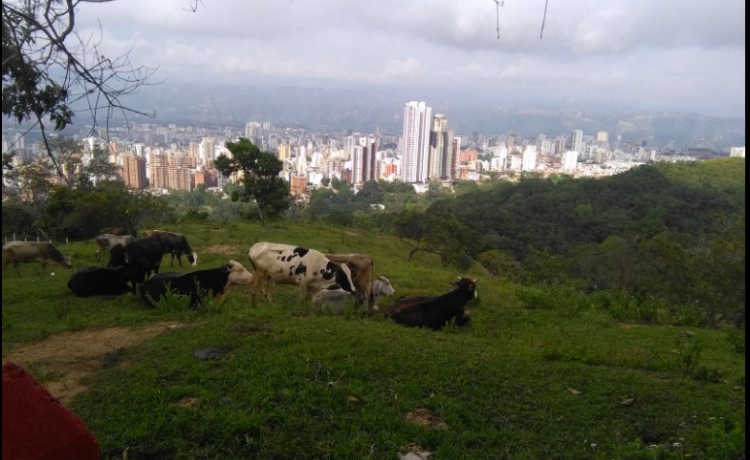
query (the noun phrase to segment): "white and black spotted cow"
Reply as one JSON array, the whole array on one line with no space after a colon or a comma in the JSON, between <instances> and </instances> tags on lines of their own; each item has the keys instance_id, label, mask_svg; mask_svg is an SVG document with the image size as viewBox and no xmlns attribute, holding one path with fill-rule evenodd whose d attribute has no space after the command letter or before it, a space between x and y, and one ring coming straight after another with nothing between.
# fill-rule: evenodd
<instances>
[{"instance_id":1,"label":"white and black spotted cow","mask_svg":"<svg viewBox=\"0 0 750 460\"><path fill-rule=\"evenodd\" d=\"M260 291L268 298L269 294L268 288L271 281L277 284L297 286L302 294L310 298L319 292L336 285L348 292L352 293L356 292L350 269L345 265L338 265L332 262L324 255L317 251L294 246L266 243L259 243L252 247L249 253L249 258L255 270L251 291L253 300L253 306L256 306L256 295Z\"/></svg>"}]
</instances>

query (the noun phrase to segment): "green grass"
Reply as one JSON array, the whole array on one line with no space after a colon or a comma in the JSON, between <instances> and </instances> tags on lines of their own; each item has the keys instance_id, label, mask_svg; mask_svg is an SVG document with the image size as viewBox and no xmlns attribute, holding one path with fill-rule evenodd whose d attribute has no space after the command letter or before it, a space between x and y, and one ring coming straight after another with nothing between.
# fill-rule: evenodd
<instances>
[{"instance_id":1,"label":"green grass","mask_svg":"<svg viewBox=\"0 0 750 460\"><path fill-rule=\"evenodd\" d=\"M397 459L402 447L413 442L431 451L435 460L670 459L738 460L745 451L745 358L720 331L697 330L695 339L681 337L685 329L620 325L610 313L568 302L535 300L533 309L520 299L518 286L506 285L478 270L473 275L480 278L480 302L469 306L475 323L468 329L438 333L400 328L381 318L333 317L308 312L292 289L277 288L274 306L262 302L257 310L250 308L247 292L236 291L219 310L214 305L194 313L172 307L151 311L131 295L112 301L75 299L66 293L67 274L55 267L56 277L38 275L38 267L26 266L21 280L13 272L3 273L3 353L64 331L178 321L195 322L197 327L165 333L126 353L130 366L107 369L93 380L91 390L75 399L72 406L99 438L105 451L129 449L130 460L161 452L163 458L239 460ZM190 236L203 268L219 266L232 258L247 264L246 250L258 240L298 244L326 251L368 253L375 257L378 273L390 277L399 296L444 293L458 274L427 254L407 263L407 248L388 235L304 225L279 226L263 237L253 225L210 226L189 225L173 228ZM683 370L684 357L692 339L703 344L699 365L722 372L722 383L708 383ZM424 408L445 418L448 431L433 431L404 422L406 414ZM682 449L674 454L650 449L637 439L643 429L657 432L665 443L682 443ZM191 357L196 348L227 346L232 352L220 362L198 362ZM62 248L79 265L94 265L94 245L81 243ZM237 251L226 256L201 252L213 245L232 245ZM186 397L199 399L192 409L175 405ZM632 408L621 405L626 398L637 399Z\"/></svg>"}]
</instances>

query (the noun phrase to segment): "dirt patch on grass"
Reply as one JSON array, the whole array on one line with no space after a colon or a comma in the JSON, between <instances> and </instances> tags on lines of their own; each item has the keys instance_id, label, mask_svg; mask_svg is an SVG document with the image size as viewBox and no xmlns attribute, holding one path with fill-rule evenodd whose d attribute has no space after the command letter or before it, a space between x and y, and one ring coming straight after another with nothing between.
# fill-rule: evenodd
<instances>
[{"instance_id":1,"label":"dirt patch on grass","mask_svg":"<svg viewBox=\"0 0 750 460\"><path fill-rule=\"evenodd\" d=\"M447 431L449 427L446 422L445 419L433 413L426 409L419 409L414 412L407 415L405 419L407 423L418 425L434 431Z\"/></svg>"},{"instance_id":2,"label":"dirt patch on grass","mask_svg":"<svg viewBox=\"0 0 750 460\"><path fill-rule=\"evenodd\" d=\"M263 327L247 326L239 326L234 328L233 332L238 335L244 336L263 335L271 335L271 330L267 328Z\"/></svg>"},{"instance_id":3,"label":"dirt patch on grass","mask_svg":"<svg viewBox=\"0 0 750 460\"><path fill-rule=\"evenodd\" d=\"M242 252L242 249L236 246L226 245L214 245L205 248L201 250L202 253L207 254L215 254L224 255L237 254Z\"/></svg>"},{"instance_id":4,"label":"dirt patch on grass","mask_svg":"<svg viewBox=\"0 0 750 460\"><path fill-rule=\"evenodd\" d=\"M88 390L86 381L106 368L118 366L128 349L169 330L175 324L159 324L136 330L120 328L59 334L36 344L16 348L5 356L1 363L12 362L27 368L31 367L55 378L43 383L49 392L64 404L68 404L76 396Z\"/></svg>"}]
</instances>

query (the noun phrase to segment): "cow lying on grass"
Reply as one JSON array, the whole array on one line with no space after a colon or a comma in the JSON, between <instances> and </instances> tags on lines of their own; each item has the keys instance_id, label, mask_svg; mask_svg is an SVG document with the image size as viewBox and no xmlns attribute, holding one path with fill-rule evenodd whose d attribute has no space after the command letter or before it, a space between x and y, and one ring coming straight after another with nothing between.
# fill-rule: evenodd
<instances>
[{"instance_id":1,"label":"cow lying on grass","mask_svg":"<svg viewBox=\"0 0 750 460\"><path fill-rule=\"evenodd\" d=\"M461 277L459 282L454 284L455 290L445 295L438 297L423 297L405 298L397 300L386 315L397 323L410 327L421 328L427 328L438 331L443 329L447 325L454 322L458 326L464 326L470 322L470 318L465 317L465 307L467 303L474 299L478 298L477 281Z\"/></svg>"},{"instance_id":2,"label":"cow lying on grass","mask_svg":"<svg viewBox=\"0 0 750 460\"><path fill-rule=\"evenodd\" d=\"M12 242L2 246L5 253L4 272L8 267L12 263L19 276L22 276L18 266L21 264L28 264L37 262L41 264L43 274L51 261L59 264L71 271L73 266L70 258L62 254L55 246L48 242Z\"/></svg>"},{"instance_id":3,"label":"cow lying on grass","mask_svg":"<svg viewBox=\"0 0 750 460\"><path fill-rule=\"evenodd\" d=\"M319 292L336 285L340 286L346 292L355 293L356 289L353 283L350 269L345 265L338 265L332 262L320 252L299 247L267 243L259 243L252 247L248 255L255 270L253 284L251 290L254 308L256 304L256 297L258 292L263 293L270 301L268 289L271 281L277 284L297 286L302 294L312 298Z\"/></svg>"},{"instance_id":4,"label":"cow lying on grass","mask_svg":"<svg viewBox=\"0 0 750 460\"><path fill-rule=\"evenodd\" d=\"M125 267L114 269L109 269L97 267L81 269L73 276L68 284L68 288L79 298L86 298L100 296L119 296L128 292L132 289L128 284L131 280Z\"/></svg>"},{"instance_id":5,"label":"cow lying on grass","mask_svg":"<svg viewBox=\"0 0 750 460\"><path fill-rule=\"evenodd\" d=\"M333 286L327 290L322 291L315 295L313 300L315 304L325 309L329 309L334 315L342 315L346 307L356 300L354 296L337 286ZM373 302L373 306L370 311L375 312L379 311L377 304L383 296L389 297L394 295L395 291L390 281L385 277L380 276L376 279L368 290L371 294Z\"/></svg>"},{"instance_id":6,"label":"cow lying on grass","mask_svg":"<svg viewBox=\"0 0 750 460\"><path fill-rule=\"evenodd\" d=\"M220 268L200 271L184 274L168 273L156 276L144 283L141 289L141 296L150 306L154 307L169 294L187 297L190 299L190 308L197 309L206 298L213 297L223 297L235 285L250 285L254 276L249 272L238 262L230 261L228 265Z\"/></svg>"},{"instance_id":7,"label":"cow lying on grass","mask_svg":"<svg viewBox=\"0 0 750 460\"><path fill-rule=\"evenodd\" d=\"M368 313L373 314L376 310L376 301L373 296L373 286L375 279L375 271L374 260L370 256L358 254L341 255L325 254L328 259L333 262L340 265L345 265L350 269L354 286L356 289L356 306L360 307L365 304L367 305Z\"/></svg>"}]
</instances>

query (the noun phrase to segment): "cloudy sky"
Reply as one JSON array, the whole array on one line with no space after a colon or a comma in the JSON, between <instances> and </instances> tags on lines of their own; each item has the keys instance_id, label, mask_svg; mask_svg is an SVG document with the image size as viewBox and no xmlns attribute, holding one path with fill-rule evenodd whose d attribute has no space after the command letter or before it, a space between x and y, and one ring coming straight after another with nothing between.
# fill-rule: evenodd
<instances>
[{"instance_id":1,"label":"cloudy sky","mask_svg":"<svg viewBox=\"0 0 750 460\"><path fill-rule=\"evenodd\" d=\"M186 11L188 0L120 0L109 4L83 6L78 23L81 31L95 30L101 22L108 51L113 54L131 48L134 62L160 67L159 75L172 81L218 85L292 85L386 91L407 95L427 92L444 94L446 98L474 100L492 104L537 105L559 107L697 112L709 115L745 117L745 1L739 0L551 0L544 41L539 38L545 0L507 0L501 11L501 40L497 38L494 0L207 0L196 14Z\"/></svg>"}]
</instances>

